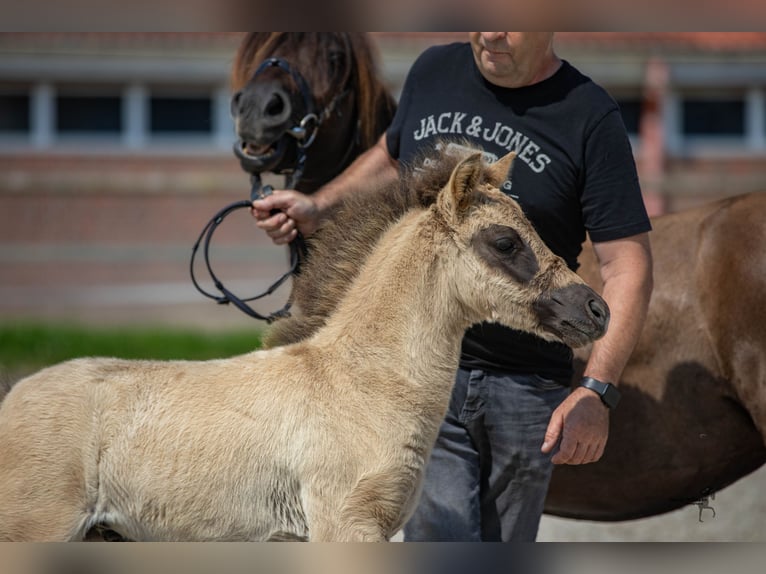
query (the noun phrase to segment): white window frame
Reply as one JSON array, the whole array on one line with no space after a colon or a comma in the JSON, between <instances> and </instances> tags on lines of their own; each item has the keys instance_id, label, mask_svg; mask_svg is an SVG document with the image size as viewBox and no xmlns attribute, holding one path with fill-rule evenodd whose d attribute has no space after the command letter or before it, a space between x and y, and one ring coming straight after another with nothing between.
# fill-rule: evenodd
<instances>
[{"instance_id":1,"label":"white window frame","mask_svg":"<svg viewBox=\"0 0 766 574\"><path fill-rule=\"evenodd\" d=\"M103 84L66 82L62 84L46 81L33 83L20 83L18 92L26 90L29 96L29 131L25 133L0 133L0 153L26 151L53 153L104 154L127 152L178 155L187 153L220 155L230 153L235 137L233 120L230 116L230 91L227 86L208 84L181 84L165 85L138 81L126 84L114 83ZM122 126L120 131L112 133L57 133L56 102L59 95L79 95L90 96L96 94L120 97ZM150 98L154 95L177 97L207 97L211 103L211 131L204 134L182 132L157 135L151 133L149 124Z\"/></svg>"}]
</instances>

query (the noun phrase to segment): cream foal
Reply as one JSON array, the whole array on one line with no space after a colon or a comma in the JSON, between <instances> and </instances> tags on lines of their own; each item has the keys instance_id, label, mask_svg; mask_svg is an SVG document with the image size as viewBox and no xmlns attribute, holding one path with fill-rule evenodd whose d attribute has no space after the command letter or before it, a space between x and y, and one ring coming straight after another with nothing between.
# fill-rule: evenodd
<instances>
[{"instance_id":1,"label":"cream foal","mask_svg":"<svg viewBox=\"0 0 766 574\"><path fill-rule=\"evenodd\" d=\"M487 319L577 347L603 334L609 316L605 303L542 244L516 203L496 189L509 171L512 155L488 167L476 154L458 164L432 208L413 210L387 232L325 327L305 342L227 359L201 362L170 362L83 358L47 368L16 384L0 406L0 540L80 540L95 525L103 525L132 540L262 540L291 537L321 541L386 540L402 527L416 500L421 476L449 399L464 329Z\"/></svg>"}]
</instances>

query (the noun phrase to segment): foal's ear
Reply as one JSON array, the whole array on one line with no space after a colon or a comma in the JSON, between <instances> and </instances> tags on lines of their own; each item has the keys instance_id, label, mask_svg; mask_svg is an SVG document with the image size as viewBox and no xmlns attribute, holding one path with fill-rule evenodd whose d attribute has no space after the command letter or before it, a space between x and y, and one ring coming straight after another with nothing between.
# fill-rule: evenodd
<instances>
[{"instance_id":1,"label":"foal's ear","mask_svg":"<svg viewBox=\"0 0 766 574\"><path fill-rule=\"evenodd\" d=\"M493 186L499 188L510 176L512 165L517 155L515 151L512 151L487 167L485 172L488 180Z\"/></svg>"},{"instance_id":2,"label":"foal's ear","mask_svg":"<svg viewBox=\"0 0 766 574\"><path fill-rule=\"evenodd\" d=\"M459 217L465 212L471 202L471 196L481 177L483 166L481 153L475 153L463 160L454 168L447 185L440 194L438 200L440 207L447 214Z\"/></svg>"}]
</instances>

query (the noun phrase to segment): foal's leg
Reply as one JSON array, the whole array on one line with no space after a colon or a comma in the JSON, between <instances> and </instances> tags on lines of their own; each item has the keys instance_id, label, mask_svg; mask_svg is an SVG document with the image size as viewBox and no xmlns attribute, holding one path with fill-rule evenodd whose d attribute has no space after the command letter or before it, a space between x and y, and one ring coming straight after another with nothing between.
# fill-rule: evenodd
<instances>
[{"instance_id":1,"label":"foal's leg","mask_svg":"<svg viewBox=\"0 0 766 574\"><path fill-rule=\"evenodd\" d=\"M359 489L363 483L367 485L366 479L362 479L344 501L327 495L328 489L315 488L304 500L309 529L309 538L311 542L386 541L386 537L382 528L376 517L377 505L373 500L374 486L369 483L369 495L364 495L368 490L366 485Z\"/></svg>"},{"instance_id":2,"label":"foal's leg","mask_svg":"<svg viewBox=\"0 0 766 574\"><path fill-rule=\"evenodd\" d=\"M63 404L47 393L30 385L12 390L0 407L0 541L65 541L81 535L87 521L85 494L85 464L89 439L87 428L89 419L83 408L69 402Z\"/></svg>"},{"instance_id":3,"label":"foal's leg","mask_svg":"<svg viewBox=\"0 0 766 574\"><path fill-rule=\"evenodd\" d=\"M399 470L389 470L368 474L362 477L343 503L335 532L335 539L339 541L356 541L381 542L386 541L402 526L415 497L416 480Z\"/></svg>"},{"instance_id":4,"label":"foal's leg","mask_svg":"<svg viewBox=\"0 0 766 574\"><path fill-rule=\"evenodd\" d=\"M60 465L62 454L55 455L37 448L27 448L27 443L3 436L0 442L0 541L66 541L80 536L87 520L80 474L72 465ZM5 430L0 422L0 436Z\"/></svg>"}]
</instances>

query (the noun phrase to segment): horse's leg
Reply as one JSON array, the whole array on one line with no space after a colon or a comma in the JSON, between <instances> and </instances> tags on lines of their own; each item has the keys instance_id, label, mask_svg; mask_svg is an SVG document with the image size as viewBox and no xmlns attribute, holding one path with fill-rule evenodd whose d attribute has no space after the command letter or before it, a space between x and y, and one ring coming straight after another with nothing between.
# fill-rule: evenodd
<instances>
[{"instance_id":1,"label":"horse's leg","mask_svg":"<svg viewBox=\"0 0 766 574\"><path fill-rule=\"evenodd\" d=\"M89 417L84 408L71 402L57 401L54 395L34 387L45 383L38 379L32 384L13 389L0 407L0 540L15 541L63 541L80 538L84 532L88 518L85 483L85 462L90 441L87 430Z\"/></svg>"},{"instance_id":2,"label":"horse's leg","mask_svg":"<svg viewBox=\"0 0 766 574\"><path fill-rule=\"evenodd\" d=\"M0 507L0 541L65 541L81 537L88 517L76 465L60 464L65 453L54 455L46 449L30 448L27 441L4 436L0 440ZM5 435L4 425L0 422L0 435Z\"/></svg>"}]
</instances>

